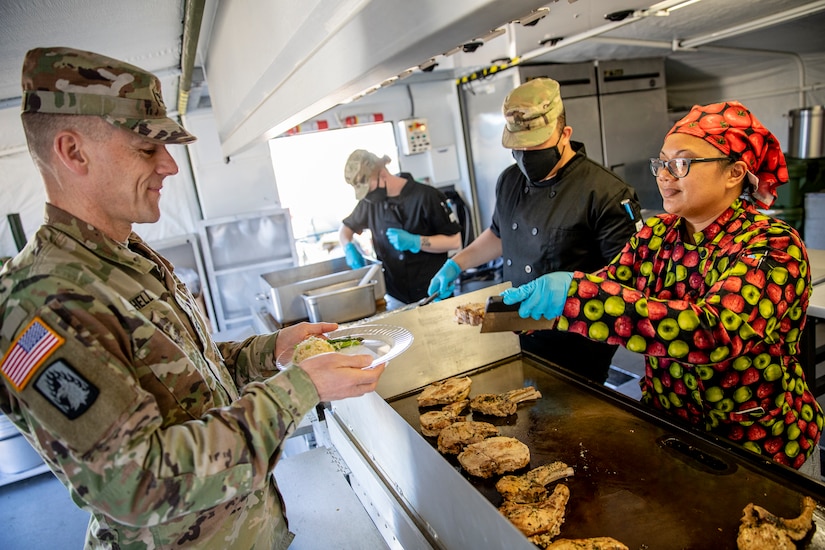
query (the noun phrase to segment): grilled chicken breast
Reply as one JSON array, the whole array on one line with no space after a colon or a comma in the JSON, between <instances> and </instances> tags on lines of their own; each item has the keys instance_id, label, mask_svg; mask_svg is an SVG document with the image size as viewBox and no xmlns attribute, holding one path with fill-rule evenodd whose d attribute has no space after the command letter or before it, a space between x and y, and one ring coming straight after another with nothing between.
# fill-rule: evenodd
<instances>
[{"instance_id":1,"label":"grilled chicken breast","mask_svg":"<svg viewBox=\"0 0 825 550\"><path fill-rule=\"evenodd\" d=\"M488 393L480 394L472 398L470 402L470 408L474 411L488 415L504 417L515 414L518 404L524 401L537 399L541 398L541 393L532 386L527 386L529 387L512 390L502 394L492 394Z\"/></svg>"},{"instance_id":2,"label":"grilled chicken breast","mask_svg":"<svg viewBox=\"0 0 825 550\"><path fill-rule=\"evenodd\" d=\"M500 434L499 428L489 423L477 421L468 421L462 422L454 423L442 429L438 436L438 450L444 454L457 454L464 450L468 445L482 441L489 437L495 436Z\"/></svg>"},{"instance_id":3,"label":"grilled chicken breast","mask_svg":"<svg viewBox=\"0 0 825 550\"><path fill-rule=\"evenodd\" d=\"M516 438L501 436L495 436L467 446L458 456L458 460L462 467L470 474L479 477L488 478L494 475L517 470L528 465L530 460L530 452L527 446Z\"/></svg>"},{"instance_id":4,"label":"grilled chicken breast","mask_svg":"<svg viewBox=\"0 0 825 550\"><path fill-rule=\"evenodd\" d=\"M542 543L543 539L547 539L546 535L536 535L530 538L531 542L540 546L546 550L628 550L627 546L619 541L610 537L598 537L583 539L558 539L550 541L546 544Z\"/></svg>"},{"instance_id":5,"label":"grilled chicken breast","mask_svg":"<svg viewBox=\"0 0 825 550\"><path fill-rule=\"evenodd\" d=\"M750 503L744 508L737 539L738 550L795 550L797 547L794 541L802 540L812 528L813 514L817 504L812 498L805 496L802 502L802 512L797 518L787 519L776 516L763 507Z\"/></svg>"},{"instance_id":6,"label":"grilled chicken breast","mask_svg":"<svg viewBox=\"0 0 825 550\"><path fill-rule=\"evenodd\" d=\"M443 407L442 410L434 411L428 411L420 415L420 425L422 434L426 436L434 437L438 436L443 429L456 422L464 422L465 418L460 414L467 406L469 401L465 398L464 400L449 404Z\"/></svg>"},{"instance_id":7,"label":"grilled chicken breast","mask_svg":"<svg viewBox=\"0 0 825 550\"><path fill-rule=\"evenodd\" d=\"M518 503L534 503L545 499L549 495L545 485L574 475L574 470L563 462L557 461L540 466L520 476L510 475L503 476L496 484L496 488L504 499Z\"/></svg>"},{"instance_id":8,"label":"grilled chicken breast","mask_svg":"<svg viewBox=\"0 0 825 550\"><path fill-rule=\"evenodd\" d=\"M424 388L417 397L418 407L424 407L448 404L464 400L469 396L471 385L471 378L466 377L457 377L435 382Z\"/></svg>"},{"instance_id":9,"label":"grilled chicken breast","mask_svg":"<svg viewBox=\"0 0 825 550\"><path fill-rule=\"evenodd\" d=\"M540 502L527 504L518 503L511 501L504 501L499 510L512 524L528 537L541 534L545 534L551 538L557 536L560 532L560 528L564 520L565 509L570 495L568 487L563 484L558 484L551 495Z\"/></svg>"}]
</instances>

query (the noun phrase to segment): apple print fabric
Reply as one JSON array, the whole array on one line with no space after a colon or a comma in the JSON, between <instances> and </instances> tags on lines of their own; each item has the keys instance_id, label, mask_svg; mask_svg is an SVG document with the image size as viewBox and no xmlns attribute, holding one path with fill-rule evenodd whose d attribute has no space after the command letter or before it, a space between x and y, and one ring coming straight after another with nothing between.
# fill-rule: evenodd
<instances>
[{"instance_id":1,"label":"apple print fabric","mask_svg":"<svg viewBox=\"0 0 825 550\"><path fill-rule=\"evenodd\" d=\"M676 215L665 214L651 218L606 268L594 274L575 272L558 329L580 334L593 340L622 345L645 356L646 372L641 381L642 401L659 410L738 443L752 451L798 469L817 446L823 425L823 412L806 383L797 355L810 292L807 256L799 235L785 223L762 214L753 206L738 199L715 222L694 236L695 245L683 240L684 221Z\"/></svg>"},{"instance_id":2,"label":"apple print fabric","mask_svg":"<svg viewBox=\"0 0 825 550\"><path fill-rule=\"evenodd\" d=\"M786 162L779 143L771 132L743 105L736 100L703 106L695 105L688 114L676 123L668 133L685 133L703 139L717 148L726 156L746 162L749 170L748 178L753 187L753 197L761 208L770 208L777 196L776 187L788 181L788 172Z\"/></svg>"}]
</instances>

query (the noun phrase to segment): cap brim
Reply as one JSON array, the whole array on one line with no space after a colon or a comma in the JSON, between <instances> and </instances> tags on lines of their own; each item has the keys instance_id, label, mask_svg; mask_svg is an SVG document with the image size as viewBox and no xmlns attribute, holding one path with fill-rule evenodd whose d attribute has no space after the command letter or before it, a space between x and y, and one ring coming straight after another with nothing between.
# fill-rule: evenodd
<instances>
[{"instance_id":1,"label":"cap brim","mask_svg":"<svg viewBox=\"0 0 825 550\"><path fill-rule=\"evenodd\" d=\"M109 122L116 126L123 128L138 134L150 141L163 144L187 144L196 141L196 137L188 132L179 124L170 118L142 119L131 119L103 117Z\"/></svg>"},{"instance_id":2,"label":"cap brim","mask_svg":"<svg viewBox=\"0 0 825 550\"><path fill-rule=\"evenodd\" d=\"M509 149L517 149L533 147L543 144L552 136L555 130L555 124L551 127L546 127L533 130L518 132L510 132L505 126L502 136L502 146Z\"/></svg>"}]
</instances>

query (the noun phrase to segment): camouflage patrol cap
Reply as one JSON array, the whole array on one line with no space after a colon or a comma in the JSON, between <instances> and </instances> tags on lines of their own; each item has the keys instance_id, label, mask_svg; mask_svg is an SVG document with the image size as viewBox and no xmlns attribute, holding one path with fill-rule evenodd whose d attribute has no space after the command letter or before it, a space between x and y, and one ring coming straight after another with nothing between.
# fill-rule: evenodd
<instances>
[{"instance_id":1,"label":"camouflage patrol cap","mask_svg":"<svg viewBox=\"0 0 825 550\"><path fill-rule=\"evenodd\" d=\"M367 182L372 175L381 168L390 162L391 159L387 156L380 157L368 151L359 149L352 152L348 158L345 165L344 174L346 182L351 185L355 185Z\"/></svg>"},{"instance_id":2,"label":"camouflage patrol cap","mask_svg":"<svg viewBox=\"0 0 825 550\"><path fill-rule=\"evenodd\" d=\"M168 144L183 144L195 141L196 137L189 133L167 115L161 92L160 81L156 76L140 68L118 60L94 53L65 47L32 48L25 56L22 72L22 112L98 116L114 125L134 132L153 142Z\"/></svg>"},{"instance_id":3,"label":"camouflage patrol cap","mask_svg":"<svg viewBox=\"0 0 825 550\"><path fill-rule=\"evenodd\" d=\"M558 82L548 78L536 78L518 87L508 94L503 103L502 110L506 121L502 137L502 145L506 148L524 148L537 146L547 141L555 131L558 119L563 111L563 107Z\"/></svg>"}]
</instances>

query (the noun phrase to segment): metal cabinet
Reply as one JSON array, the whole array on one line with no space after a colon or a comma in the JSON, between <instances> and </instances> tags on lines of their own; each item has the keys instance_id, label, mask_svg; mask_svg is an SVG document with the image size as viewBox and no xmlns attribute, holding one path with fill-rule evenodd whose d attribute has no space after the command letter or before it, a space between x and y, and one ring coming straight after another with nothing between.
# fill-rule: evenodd
<instances>
[{"instance_id":1,"label":"metal cabinet","mask_svg":"<svg viewBox=\"0 0 825 550\"><path fill-rule=\"evenodd\" d=\"M260 276L265 273L297 265L298 259L288 209L272 209L249 214L204 221L201 228L208 279L212 290L217 330L225 330L254 325L254 312Z\"/></svg>"}]
</instances>

